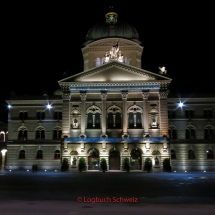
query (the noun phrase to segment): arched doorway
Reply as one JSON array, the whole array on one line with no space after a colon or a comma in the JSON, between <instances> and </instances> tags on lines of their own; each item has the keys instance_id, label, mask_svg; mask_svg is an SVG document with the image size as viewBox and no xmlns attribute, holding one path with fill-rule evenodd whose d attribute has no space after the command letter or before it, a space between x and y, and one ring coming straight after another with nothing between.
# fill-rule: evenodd
<instances>
[{"instance_id":1,"label":"arched doorway","mask_svg":"<svg viewBox=\"0 0 215 215\"><path fill-rule=\"evenodd\" d=\"M109 155L109 170L120 170L120 153L119 151L115 149L111 149Z\"/></svg>"},{"instance_id":2,"label":"arched doorway","mask_svg":"<svg viewBox=\"0 0 215 215\"><path fill-rule=\"evenodd\" d=\"M96 148L92 148L94 149L89 150L88 163L88 170L99 170L99 152Z\"/></svg>"},{"instance_id":3,"label":"arched doorway","mask_svg":"<svg viewBox=\"0 0 215 215\"><path fill-rule=\"evenodd\" d=\"M131 167L131 170L141 170L142 165L141 156L141 151L138 149L133 149L131 152L131 159L130 163Z\"/></svg>"}]
</instances>

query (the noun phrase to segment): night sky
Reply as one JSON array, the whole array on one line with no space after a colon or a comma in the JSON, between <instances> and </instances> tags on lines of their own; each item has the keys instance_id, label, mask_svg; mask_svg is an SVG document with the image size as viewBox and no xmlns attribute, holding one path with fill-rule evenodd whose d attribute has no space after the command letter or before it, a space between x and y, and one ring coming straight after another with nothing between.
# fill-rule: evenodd
<instances>
[{"instance_id":1,"label":"night sky","mask_svg":"<svg viewBox=\"0 0 215 215\"><path fill-rule=\"evenodd\" d=\"M35 4L31 3L25 4L12 4L2 5L1 10L2 17L1 24L1 50L3 54L1 61L1 75L0 98L1 111L0 120L5 117L5 100L12 94L21 95L25 94L30 95L41 95L45 94L52 95L54 91L59 88L58 81L63 78L63 73L66 72L68 76L76 74L83 71L83 60L81 50L88 30L95 24L101 21L105 21L105 15L109 10L110 5L114 5L114 10L118 15L118 21L125 21L134 26L138 32L144 48L142 58L142 68L152 72L158 73L158 67L166 66L167 72L167 76L173 80L170 86L170 92L178 95L183 93L191 97L200 94L206 94L210 92L215 95L214 66L212 63L214 59L214 17L212 9L212 3L207 4L193 3L182 3L182 1L176 1L169 3L165 1L146 3L146 1L119 1L113 4L109 1L89 1L86 3L79 1L75 3L73 1L69 4Z\"/></svg>"}]
</instances>

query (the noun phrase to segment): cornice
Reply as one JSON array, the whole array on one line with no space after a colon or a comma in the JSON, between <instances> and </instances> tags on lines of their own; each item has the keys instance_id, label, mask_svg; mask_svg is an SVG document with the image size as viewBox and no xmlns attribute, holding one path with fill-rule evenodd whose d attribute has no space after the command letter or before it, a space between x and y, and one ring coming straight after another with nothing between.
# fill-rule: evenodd
<instances>
[{"instance_id":1,"label":"cornice","mask_svg":"<svg viewBox=\"0 0 215 215\"><path fill-rule=\"evenodd\" d=\"M195 98L183 98L177 97L179 98L168 98L168 102L171 103L179 103L181 100L181 102L185 101L187 103L197 103L202 102L206 103L204 102L214 103L215 101L215 97L210 97L212 98L207 97L201 98L203 97ZM198 105L200 105L199 103Z\"/></svg>"},{"instance_id":2,"label":"cornice","mask_svg":"<svg viewBox=\"0 0 215 215\"><path fill-rule=\"evenodd\" d=\"M62 100L61 99L57 100L33 100L33 98L32 96L32 100L6 100L6 103L9 104L13 105L17 104L32 105L47 105L47 102L51 103L53 105L58 104L62 104Z\"/></svg>"},{"instance_id":3,"label":"cornice","mask_svg":"<svg viewBox=\"0 0 215 215\"><path fill-rule=\"evenodd\" d=\"M102 46L98 47L88 47L84 49L82 49L82 53L85 54L89 52L94 52L103 51L105 53L107 51L109 51L110 47L111 46ZM134 46L129 46L125 47L127 46L122 47L121 45L120 50L123 51L137 51L142 52L143 50L143 48L142 47Z\"/></svg>"}]
</instances>

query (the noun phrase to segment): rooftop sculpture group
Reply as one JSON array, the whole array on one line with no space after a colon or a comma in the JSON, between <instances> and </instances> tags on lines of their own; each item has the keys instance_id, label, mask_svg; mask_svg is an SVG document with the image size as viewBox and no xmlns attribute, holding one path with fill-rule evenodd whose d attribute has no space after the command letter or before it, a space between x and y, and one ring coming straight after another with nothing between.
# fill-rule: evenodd
<instances>
[{"instance_id":1,"label":"rooftop sculpture group","mask_svg":"<svg viewBox=\"0 0 215 215\"><path fill-rule=\"evenodd\" d=\"M119 47L118 42L116 45L112 46L110 51L108 52L106 52L105 56L105 60L104 62L106 63L110 61L111 60L116 60L120 62L124 62L123 56L121 52L120 50L119 52Z\"/></svg>"}]
</instances>

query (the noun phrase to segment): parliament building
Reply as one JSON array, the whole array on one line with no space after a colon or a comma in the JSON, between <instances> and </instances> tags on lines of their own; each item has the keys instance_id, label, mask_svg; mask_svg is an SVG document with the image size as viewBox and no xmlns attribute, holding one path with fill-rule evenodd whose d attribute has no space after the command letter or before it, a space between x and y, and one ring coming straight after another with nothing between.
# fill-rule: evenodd
<instances>
[{"instance_id":1,"label":"parliament building","mask_svg":"<svg viewBox=\"0 0 215 215\"><path fill-rule=\"evenodd\" d=\"M143 50L138 33L134 27L118 18L118 14L114 12L108 12L103 21L95 25L87 32L86 39L82 49L84 67L84 71L58 81L60 90L55 91L53 95L45 95L38 97L11 97L6 101L9 106L7 148L5 164L5 170L30 170L33 164L37 164L39 171L60 170L63 158L69 159L69 171L77 170L79 158L84 157L86 161L86 171L95 170L100 171L100 158L106 158L108 171L118 170L123 171L123 158L129 158L131 171L144 171L144 163L146 158L152 158L152 171L158 172L163 170L163 162L164 158L170 158L172 171L215 171L215 150L215 97L198 97L186 98L170 97L168 88L172 80L163 66L158 73L147 71L142 68L141 58Z\"/></svg>"}]
</instances>

